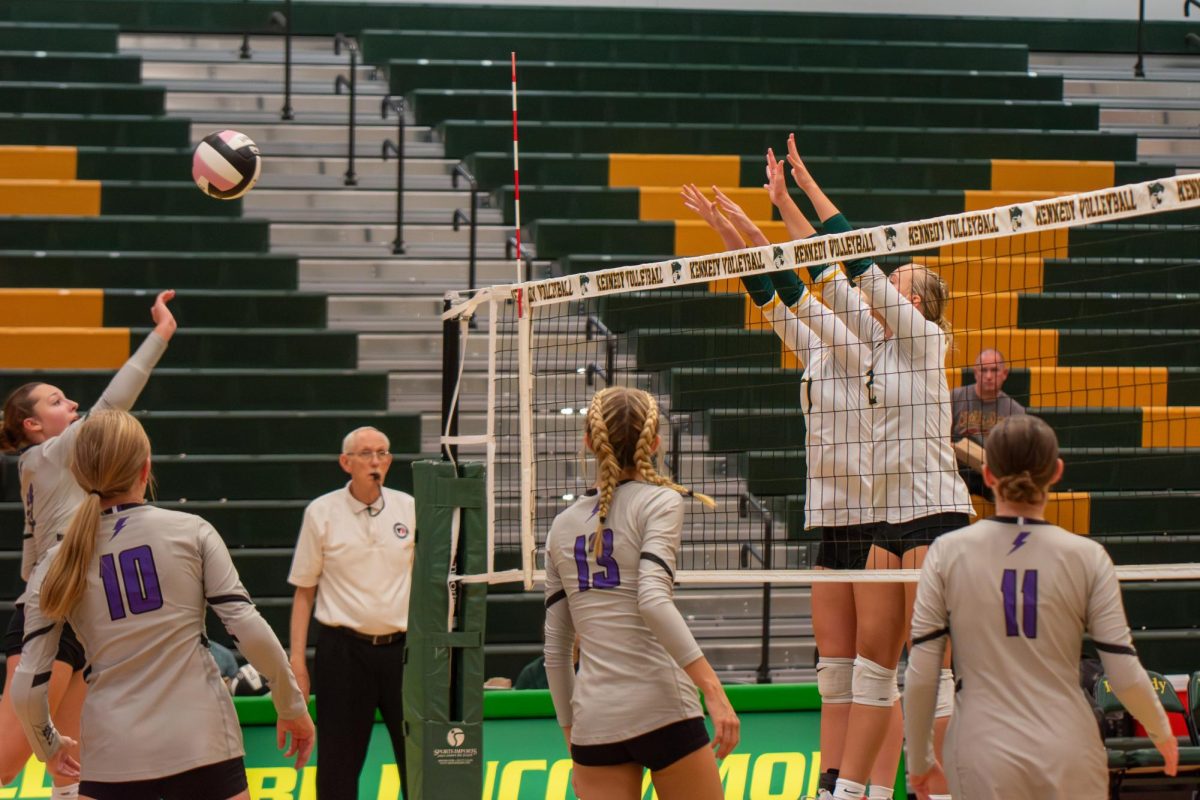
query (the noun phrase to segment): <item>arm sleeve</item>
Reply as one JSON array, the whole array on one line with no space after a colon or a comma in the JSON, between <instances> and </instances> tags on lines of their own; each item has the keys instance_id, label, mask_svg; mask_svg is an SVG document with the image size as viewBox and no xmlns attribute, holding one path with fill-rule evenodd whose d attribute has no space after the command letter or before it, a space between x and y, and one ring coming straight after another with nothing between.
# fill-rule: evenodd
<instances>
[{"instance_id":1,"label":"arm sleeve","mask_svg":"<svg viewBox=\"0 0 1200 800\"><path fill-rule=\"evenodd\" d=\"M201 523L200 538L205 596L206 600L237 644L240 651L270 683L272 700L278 714L282 719L293 719L301 716L307 712L306 698L302 697L284 650L271 628L259 613L242 584L226 546L215 529L206 523Z\"/></svg>"},{"instance_id":2,"label":"arm sleeve","mask_svg":"<svg viewBox=\"0 0 1200 800\"><path fill-rule=\"evenodd\" d=\"M323 569L323 555L320 536L320 523L315 519L311 503L305 511L288 579L291 585L304 588L317 587Z\"/></svg>"},{"instance_id":3,"label":"arm sleeve","mask_svg":"<svg viewBox=\"0 0 1200 800\"><path fill-rule=\"evenodd\" d=\"M1099 653L1108 682L1121 703L1145 727L1150 738L1156 742L1173 735L1164 710L1134 648L1120 593L1119 585L1111 559L1101 548L1096 547L1096 566L1088 603L1087 628Z\"/></svg>"},{"instance_id":4,"label":"arm sleeve","mask_svg":"<svg viewBox=\"0 0 1200 800\"><path fill-rule=\"evenodd\" d=\"M833 357L848 375L864 375L870 367L868 349L827 306L816 300L809 292L805 292L795 310L797 317L820 341L824 346L829 347Z\"/></svg>"},{"instance_id":5,"label":"arm sleeve","mask_svg":"<svg viewBox=\"0 0 1200 800\"><path fill-rule=\"evenodd\" d=\"M30 518L26 513L22 536L22 550L20 566L20 576L22 580L27 582L31 579L36 557L36 548L33 531L30 525Z\"/></svg>"},{"instance_id":6,"label":"arm sleeve","mask_svg":"<svg viewBox=\"0 0 1200 800\"><path fill-rule=\"evenodd\" d=\"M762 309L764 316L771 324L773 329L785 347L793 352L801 362L807 366L810 362L810 357L813 351L821 346L821 342L810 328L802 322L794 312L781 302L775 302Z\"/></svg>"},{"instance_id":7,"label":"arm sleeve","mask_svg":"<svg viewBox=\"0 0 1200 800\"><path fill-rule=\"evenodd\" d=\"M575 633L567 596L547 545L545 564L545 604L546 608L544 657L547 681L559 725L564 728L573 724L572 702L575 672L572 655Z\"/></svg>"},{"instance_id":8,"label":"arm sleeve","mask_svg":"<svg viewBox=\"0 0 1200 800\"><path fill-rule=\"evenodd\" d=\"M938 542L928 552L918 583L912 621L912 644L905 676L905 686L903 704L907 762L910 774L923 774L933 767L936 760L933 743L933 726L941 667L949 633L943 581L938 565Z\"/></svg>"},{"instance_id":9,"label":"arm sleeve","mask_svg":"<svg viewBox=\"0 0 1200 800\"><path fill-rule=\"evenodd\" d=\"M915 359L922 358L931 347L932 343L944 335L938 326L924 317L909 300L900 294L877 266L873 266L860 276L859 283L872 307L882 315L894 334L898 345L908 350Z\"/></svg>"},{"instance_id":10,"label":"arm sleeve","mask_svg":"<svg viewBox=\"0 0 1200 800\"><path fill-rule=\"evenodd\" d=\"M683 498L676 494L662 493L663 500L649 505L644 512L643 537L638 574L638 604L640 613L650 630L680 667L684 667L703 656L702 652L673 601L674 572L684 519Z\"/></svg>"},{"instance_id":11,"label":"arm sleeve","mask_svg":"<svg viewBox=\"0 0 1200 800\"><path fill-rule=\"evenodd\" d=\"M36 570L30 583L25 603L25 626L21 657L13 678L11 690L14 711L37 758L43 762L54 756L61 744L60 737L51 720L48 693L52 667L58 648L63 622L50 620L40 610L40 587L53 558L48 556Z\"/></svg>"},{"instance_id":12,"label":"arm sleeve","mask_svg":"<svg viewBox=\"0 0 1200 800\"><path fill-rule=\"evenodd\" d=\"M883 328L873 314L871 309L854 286L852 286L841 271L835 271L830 278L823 282L823 296L834 313L860 341L874 344L884 340Z\"/></svg>"}]
</instances>

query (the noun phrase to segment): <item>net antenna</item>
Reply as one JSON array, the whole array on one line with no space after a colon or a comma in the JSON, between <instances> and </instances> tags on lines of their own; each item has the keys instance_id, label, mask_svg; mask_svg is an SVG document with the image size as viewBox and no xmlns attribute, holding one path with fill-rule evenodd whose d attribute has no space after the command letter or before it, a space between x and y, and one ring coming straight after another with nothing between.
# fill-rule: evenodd
<instances>
[{"instance_id":1,"label":"net antenna","mask_svg":"<svg viewBox=\"0 0 1200 800\"><path fill-rule=\"evenodd\" d=\"M753 439L747 418L798 415L802 373L768 327L741 326L741 277L867 257L886 265L913 261L947 278L959 316L947 366L951 387L968 374L977 353L1003 337L1011 366L1024 374L1036 413L1074 410L1092 413L1090 406L1166 406L1165 367L1080 367L1059 361L1059 330L1029 330L1013 321L999 322L991 315L1017 292L1040 293L1049 263L1068 261L1077 274L1100 274L1117 262L1135 272L1143 261L1162 263L1167 270L1197 267L1194 255L1184 264L1163 257L1155 242L1195 241L1196 214L1170 214L1200 207L1200 173L1062 196L1046 196L986 209L724 252L583 272L487 288L468 298L454 296L443 320L487 314L488 359L486 432L473 441L486 444L489 571L460 580L500 582L520 579L528 589L543 576L537 553L555 516L591 486L590 470L581 465L583 421L592 393L606 385L636 386L657 396L672 431L663 435L670 472L681 485L718 497L722 506L714 513L689 502L677 581L683 584L805 585L827 581L915 582L918 570L815 570L803 515L804 457L801 447L766 454L791 469L782 477L796 486L771 498L773 515L787 540L765 543L752 520L738 519L737 500L752 483L766 480L754 471L768 462ZM1068 475L1093 475L1122 459L1161 459L1162 453L1128 454L1129 447L1078 448L1068 459ZM1141 564L1117 562L1121 580L1198 580L1200 563ZM1087 514L1069 518L1087 493L1066 487L1051 496L1062 527L1088 534ZM773 569L740 566L739 550L748 541L774 547ZM735 305L733 327L719 328L711 321L720 303ZM496 552L520 558L521 570L496 571ZM1146 522L1137 539L1176 533ZM1144 360L1146 349L1131 351L1119 365ZM1002 274L1016 289L996 290ZM477 378L463 398L481 394ZM718 280L721 294L699 290ZM1089 330L1075 340L1092 342ZM723 448L713 441L724 430Z\"/></svg>"}]
</instances>

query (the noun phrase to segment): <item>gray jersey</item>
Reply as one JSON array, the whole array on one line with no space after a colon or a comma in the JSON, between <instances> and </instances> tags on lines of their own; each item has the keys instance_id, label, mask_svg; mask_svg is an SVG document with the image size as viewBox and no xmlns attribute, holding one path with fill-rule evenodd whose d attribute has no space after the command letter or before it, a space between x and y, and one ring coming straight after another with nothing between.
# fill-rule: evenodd
<instances>
[{"instance_id":1,"label":"gray jersey","mask_svg":"<svg viewBox=\"0 0 1200 800\"><path fill-rule=\"evenodd\" d=\"M199 516L134 504L103 515L97 529L96 552L82 599L67 617L89 656L88 692L82 711L82 778L97 781L131 781L162 777L244 755L241 730L231 699L207 646L204 609L210 605L237 641L241 651L270 682L274 704L282 718L296 718L305 712L305 705L280 644L247 595L220 535ZM48 680L62 625L48 620L39 607L40 588L57 547L36 570L29 586L23 655L13 683L14 707L37 756L43 760L55 752L61 741L50 720L47 699Z\"/></svg>"},{"instance_id":2,"label":"gray jersey","mask_svg":"<svg viewBox=\"0 0 1200 800\"><path fill-rule=\"evenodd\" d=\"M912 625L913 649L906 678L905 711L910 769L921 774L932 761L931 729L938 671L948 632L952 642L955 673L960 685L945 748L946 772L955 798L1107 798L1106 757L1090 704L1079 687L1079 663L1084 632L1091 634L1114 687L1128 688L1148 680L1135 655L1112 562L1100 544L1044 522L995 517L938 538L928 552L918 586Z\"/></svg>"},{"instance_id":3,"label":"gray jersey","mask_svg":"<svg viewBox=\"0 0 1200 800\"><path fill-rule=\"evenodd\" d=\"M18 460L21 497L25 518L24 537L27 542L32 542L32 548L24 548L21 569L22 579L29 580L34 568L65 532L76 509L85 494L70 472L69 465L79 428L78 421L68 426L62 434L23 451ZM167 342L152 332L139 348L115 375L92 410L111 408L130 410L145 385L152 370L165 351Z\"/></svg>"},{"instance_id":4,"label":"gray jersey","mask_svg":"<svg viewBox=\"0 0 1200 800\"><path fill-rule=\"evenodd\" d=\"M703 656L672 600L672 583L682 528L684 499L674 490L638 482L625 482L616 488L603 541L603 554L598 560L591 548L597 525L598 500L594 492L580 499L555 519L546 542L547 674L560 724L572 725L571 742L583 745L619 742L685 719L704 716L694 684L681 667ZM573 631L580 637L580 664L577 676L572 674L569 656Z\"/></svg>"}]
</instances>

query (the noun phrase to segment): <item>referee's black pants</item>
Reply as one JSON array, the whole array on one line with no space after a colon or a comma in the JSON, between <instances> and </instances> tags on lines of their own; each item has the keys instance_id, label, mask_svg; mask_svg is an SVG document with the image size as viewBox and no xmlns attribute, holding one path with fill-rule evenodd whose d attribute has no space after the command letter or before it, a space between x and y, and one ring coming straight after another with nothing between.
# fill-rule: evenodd
<instances>
[{"instance_id":1,"label":"referee's black pants","mask_svg":"<svg viewBox=\"0 0 1200 800\"><path fill-rule=\"evenodd\" d=\"M316 649L314 671L317 724L317 800L359 800L358 785L378 707L391 739L404 795L407 791L403 722L402 684L404 647L404 635L389 644L375 645L344 630L321 625Z\"/></svg>"}]
</instances>

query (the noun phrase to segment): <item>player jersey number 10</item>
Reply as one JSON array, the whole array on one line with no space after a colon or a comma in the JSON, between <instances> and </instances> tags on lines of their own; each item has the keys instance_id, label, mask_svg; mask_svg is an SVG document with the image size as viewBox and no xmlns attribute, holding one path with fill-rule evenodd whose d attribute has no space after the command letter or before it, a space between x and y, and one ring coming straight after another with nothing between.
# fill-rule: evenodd
<instances>
[{"instance_id":1,"label":"player jersey number 10","mask_svg":"<svg viewBox=\"0 0 1200 800\"><path fill-rule=\"evenodd\" d=\"M115 621L126 617L126 604L130 613L140 614L159 609L163 604L163 598L156 570L153 553L148 544L121 551L115 558L113 554L106 554L100 558L100 571L106 594L111 619Z\"/></svg>"}]
</instances>

